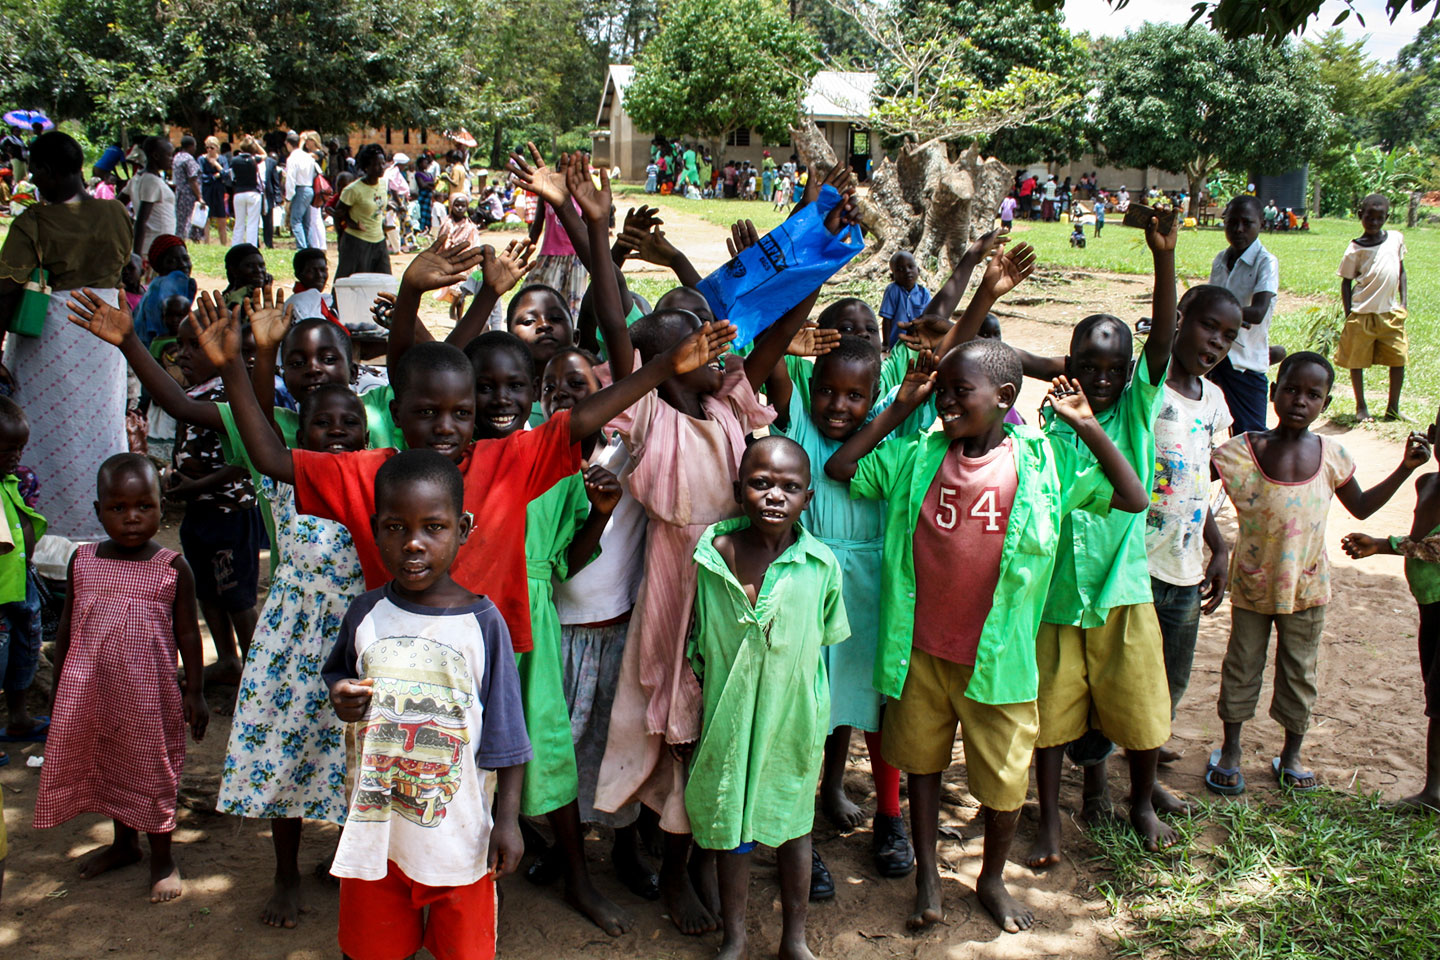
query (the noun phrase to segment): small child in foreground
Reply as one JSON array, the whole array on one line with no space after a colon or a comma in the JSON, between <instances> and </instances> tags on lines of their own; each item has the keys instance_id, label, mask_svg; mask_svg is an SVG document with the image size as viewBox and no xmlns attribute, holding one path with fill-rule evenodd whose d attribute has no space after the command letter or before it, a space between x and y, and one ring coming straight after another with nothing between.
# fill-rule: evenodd
<instances>
[{"instance_id":1,"label":"small child in foreground","mask_svg":"<svg viewBox=\"0 0 1440 960\"><path fill-rule=\"evenodd\" d=\"M463 478L453 462L432 450L409 450L389 458L375 473L372 527L380 559L393 581L354 600L322 672L337 714L355 727L358 760L350 809L331 870L340 880L339 942L344 955L355 960L397 960L414 955L422 945L437 957L488 960L495 955L497 894L494 880L515 871L524 850L517 819L524 764L531 756L508 629L495 604L456 583L449 571L474 522L464 507ZM497 773L493 797L485 785L487 769Z\"/></svg>"},{"instance_id":2,"label":"small child in foreground","mask_svg":"<svg viewBox=\"0 0 1440 960\"><path fill-rule=\"evenodd\" d=\"M1406 580L1419 608L1419 648L1425 699L1425 714L1428 719L1425 786L1419 792L1396 802L1391 807L1398 811L1419 814L1440 813L1440 474L1429 473L1416 480L1417 504L1409 536L1373 537L1354 532L1343 539L1342 545L1348 555L1357 559L1379 554L1404 556ZM1440 454L1440 417L1427 430L1426 439Z\"/></svg>"},{"instance_id":3,"label":"small child in foreground","mask_svg":"<svg viewBox=\"0 0 1440 960\"><path fill-rule=\"evenodd\" d=\"M1014 933L1034 925L1034 914L1007 891L1002 876L1028 786L1028 769L1038 728L1036 647L1013 639L1035 637L1060 541L1060 519L1076 510L1140 512L1149 499L1135 472L1103 430L1077 385L1063 377L1055 379L1050 397L1056 411L1095 454L1092 462L1067 441L1003 422L1021 387L1022 367L1016 351L999 341L975 339L945 353L935 373L912 371L892 405L849 439L825 466L830 478L850 484L852 496L887 500L881 639L876 675L889 698L881 745L887 762L907 772L918 877L915 907L907 922L911 929L923 929L944 919L937 859L941 780L951 761L957 723L963 730L969 790L981 804L985 839L977 896L1001 928ZM943 430L879 442L934 391ZM983 308L958 334L972 333L983 316Z\"/></svg>"},{"instance_id":4,"label":"small child in foreground","mask_svg":"<svg viewBox=\"0 0 1440 960\"><path fill-rule=\"evenodd\" d=\"M1405 329L1408 302L1404 258L1407 250L1401 233L1384 229L1391 205L1386 195L1375 193L1362 200L1359 217L1364 233L1350 242L1339 267L1342 301L1346 318L1335 356L1335 365L1349 369L1356 400L1356 420L1362 422L1371 419L1364 396L1364 370L1371 365L1389 366L1389 395L1384 420L1400 420L1399 401L1409 352Z\"/></svg>"},{"instance_id":5,"label":"small child in foreground","mask_svg":"<svg viewBox=\"0 0 1440 960\"><path fill-rule=\"evenodd\" d=\"M1331 438L1311 433L1309 427L1330 404L1335 370L1323 356L1306 350L1285 357L1271 391L1277 423L1273 429L1236 436L1216 450L1212 463L1238 513L1239 535L1231 556L1232 631L1223 664L1218 713L1224 727L1224 744L1210 755L1204 782L1212 792L1235 796L1245 790L1240 739L1244 723L1252 719L1260 694L1272 623L1277 635L1275 686L1269 715L1285 729L1285 745L1270 765L1279 786L1304 793L1318 787L1317 775L1303 767L1300 753L1317 694L1317 666L1330 588L1325 545L1326 516L1333 495L1358 519L1365 519L1386 503L1413 471L1427 462L1430 452L1424 435L1411 434L1401 465L1368 492L1355 480L1355 465L1349 453Z\"/></svg>"},{"instance_id":6,"label":"small child in foreground","mask_svg":"<svg viewBox=\"0 0 1440 960\"><path fill-rule=\"evenodd\" d=\"M769 436L748 447L742 458L734 493L744 515L709 526L693 553L698 567L694 622L687 654L702 688L704 706L701 733L691 761L685 800L697 846L716 851L723 935L720 958L745 957L750 855L758 842L777 848L784 925L779 956L798 959L812 956L806 943L814 801L830 713L829 686L820 648L844 641L851 634L841 593L841 570L832 552L797 523L812 496L809 458L801 446L786 437Z\"/></svg>"},{"instance_id":7,"label":"small child in foreground","mask_svg":"<svg viewBox=\"0 0 1440 960\"><path fill-rule=\"evenodd\" d=\"M203 666L193 576L184 558L153 541L162 519L159 476L150 460L136 454L118 454L107 459L98 471L95 508L109 539L80 546L69 564L66 599L57 636L52 722L34 815L35 828L54 827L81 813L99 813L114 819L113 843L81 859L80 876L87 879L140 861L139 832L146 832L150 844L150 902L172 901L183 893L180 871L171 850L187 727L198 743L205 734L209 713L203 695ZM176 649L184 666L184 695L176 681Z\"/></svg>"}]
</instances>

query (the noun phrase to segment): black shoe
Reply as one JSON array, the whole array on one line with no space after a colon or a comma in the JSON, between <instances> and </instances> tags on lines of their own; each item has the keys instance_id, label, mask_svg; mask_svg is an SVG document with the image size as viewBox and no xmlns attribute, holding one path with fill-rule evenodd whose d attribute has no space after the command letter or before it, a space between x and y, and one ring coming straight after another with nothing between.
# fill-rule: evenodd
<instances>
[{"instance_id":1,"label":"black shoe","mask_svg":"<svg viewBox=\"0 0 1440 960\"><path fill-rule=\"evenodd\" d=\"M873 826L872 851L877 870L882 877L897 878L909 875L915 868L915 856L913 847L908 837L902 817L876 814Z\"/></svg>"},{"instance_id":2,"label":"black shoe","mask_svg":"<svg viewBox=\"0 0 1440 960\"><path fill-rule=\"evenodd\" d=\"M817 849L812 848L812 871L810 885L809 900L813 902L828 900L834 898L836 891L834 883L830 873L820 856Z\"/></svg>"}]
</instances>

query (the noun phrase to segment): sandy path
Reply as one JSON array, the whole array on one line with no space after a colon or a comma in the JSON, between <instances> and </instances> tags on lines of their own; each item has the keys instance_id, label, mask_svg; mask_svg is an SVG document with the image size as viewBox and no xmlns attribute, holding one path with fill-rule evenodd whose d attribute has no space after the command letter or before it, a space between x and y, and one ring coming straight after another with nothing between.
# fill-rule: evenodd
<instances>
[{"instance_id":1,"label":"sandy path","mask_svg":"<svg viewBox=\"0 0 1440 960\"><path fill-rule=\"evenodd\" d=\"M84 883L75 878L73 858L109 839L109 824L91 816L43 833L29 827L39 772L24 765L26 750L11 748L12 764L0 771L10 843L5 899L0 908L0 955L50 960L99 956L308 960L335 956L335 889L307 876L304 892L309 910L296 931L271 930L257 921L273 870L268 831L262 822L221 817L212 811L230 721L215 716L204 744L192 745L184 780L177 852L188 883L186 897L168 906L148 905L144 871L136 867ZM816 842L837 878L838 898L810 910L811 943L818 955L873 960L895 957L1109 957L1116 924L1092 886L1098 867L1085 861L1094 851L1072 822L1065 829L1070 858L1042 877L1012 863L1006 871L1013 888L1039 914L1039 927L1025 936L1000 935L970 892L979 866L979 827L959 764L947 774L941 850L949 918L943 926L917 937L903 929L913 889L909 880L879 880L870 864L868 829L843 836L817 817ZM1319 707L1305 755L1326 784L1396 793L1417 787L1423 763L1419 679L1415 665L1414 608L1395 557L1352 563L1339 550L1340 536L1357 529L1386 534L1408 530L1414 490L1408 483L1389 505L1362 525L1334 505L1328 528L1334 590L1321 661ZM657 905L639 902L612 881L605 863L607 844L599 837L590 840L590 858L601 888L634 914L634 931L613 941L565 907L557 889L538 889L517 876L502 883L501 942L504 957L537 960L574 957L705 958L713 956L718 936L687 939L676 934ZM1128 317L1147 313L1148 289L1129 278L1101 277L1046 291L1075 303L1008 304L1003 319L1007 338L1035 350L1064 352L1070 323L1099 308ZM1228 604L1202 624L1193 680L1174 728L1186 757L1162 777L1175 789L1201 795L1204 758L1220 737L1214 707L1228 626ZM757 953L771 951L779 933L778 885L771 851L758 853L751 895L751 933ZM1350 448L1363 484L1378 482L1400 460L1400 446L1371 432L1326 429ZM1269 758L1279 750L1280 729L1263 716L1247 728L1245 769L1253 793L1270 793ZM711 237L703 248L689 239L683 245L699 265L724 261L723 232L690 216L667 214L668 230ZM307 872L328 852L335 829L309 825L301 861ZM862 742L856 739L848 785L861 804L872 805ZM1079 776L1067 769L1062 803L1078 810ZM1033 383L1023 392L1020 409L1031 418L1043 392ZM1023 851L1034 830L1027 814L1016 847ZM1127 789L1122 772L1115 789Z\"/></svg>"}]
</instances>

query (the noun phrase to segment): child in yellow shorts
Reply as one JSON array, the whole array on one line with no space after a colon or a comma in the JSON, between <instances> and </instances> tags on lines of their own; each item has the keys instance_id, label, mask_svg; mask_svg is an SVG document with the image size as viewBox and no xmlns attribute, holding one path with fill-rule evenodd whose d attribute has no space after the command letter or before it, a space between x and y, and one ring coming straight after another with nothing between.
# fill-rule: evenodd
<instances>
[{"instance_id":1,"label":"child in yellow shorts","mask_svg":"<svg viewBox=\"0 0 1440 960\"><path fill-rule=\"evenodd\" d=\"M1336 366L1349 369L1356 402L1356 417L1359 422L1371 420L1365 399L1363 378L1365 368L1374 365L1390 367L1389 395L1384 420L1400 420L1399 401L1408 355L1408 345L1404 325L1407 314L1407 288L1404 266L1405 246L1402 233L1384 230L1390 207L1387 196L1373 193L1362 201L1359 217L1364 233L1350 242L1337 273L1342 278L1341 293L1346 319L1335 357Z\"/></svg>"}]
</instances>

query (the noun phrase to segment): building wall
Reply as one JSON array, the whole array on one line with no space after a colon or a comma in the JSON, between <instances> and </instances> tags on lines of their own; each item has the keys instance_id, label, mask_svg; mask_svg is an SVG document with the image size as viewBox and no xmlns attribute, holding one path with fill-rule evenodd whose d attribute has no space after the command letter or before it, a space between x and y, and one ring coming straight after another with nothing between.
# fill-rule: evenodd
<instances>
[{"instance_id":1,"label":"building wall","mask_svg":"<svg viewBox=\"0 0 1440 960\"><path fill-rule=\"evenodd\" d=\"M1095 172L1101 189L1113 191L1125 186L1133 193L1147 191L1152 185L1164 190L1188 189L1188 180L1184 174L1175 174L1153 168L1146 169L1108 166L1093 155L1086 155L1068 164L1055 164L1035 163L1025 168L1026 172L1034 172L1042 183L1046 176L1052 174L1061 182L1068 176L1076 183L1083 174Z\"/></svg>"},{"instance_id":2,"label":"building wall","mask_svg":"<svg viewBox=\"0 0 1440 960\"><path fill-rule=\"evenodd\" d=\"M362 146L368 143L379 143L385 147L388 155L402 151L413 158L426 149L437 155L442 155L453 149L464 149L441 133L432 130L389 128L352 128L346 137L352 156ZM214 134L222 143L229 141L234 147L244 138L246 131L231 133L218 128ZM177 148L181 139L188 131L178 127L172 127L169 132L170 139ZM264 142L265 131L254 132L256 139ZM322 140L328 142L332 135L322 134ZM197 141L203 146L204 137L196 136Z\"/></svg>"}]
</instances>

